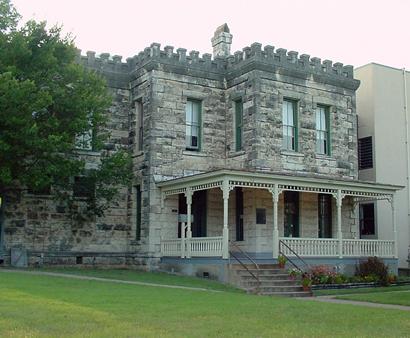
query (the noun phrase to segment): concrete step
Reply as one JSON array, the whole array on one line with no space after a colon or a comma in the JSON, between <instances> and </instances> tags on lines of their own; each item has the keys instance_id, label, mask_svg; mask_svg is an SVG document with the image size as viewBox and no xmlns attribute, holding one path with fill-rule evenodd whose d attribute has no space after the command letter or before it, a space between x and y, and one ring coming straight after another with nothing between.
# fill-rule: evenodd
<instances>
[{"instance_id":1,"label":"concrete step","mask_svg":"<svg viewBox=\"0 0 410 338\"><path fill-rule=\"evenodd\" d=\"M235 269L237 270L232 270L235 271L237 274L242 275L249 275L251 271L255 276L258 272L260 276L265 275L281 274L289 276L286 270L282 269L258 269L260 270L254 269L247 269L249 270L243 269Z\"/></svg>"},{"instance_id":2,"label":"concrete step","mask_svg":"<svg viewBox=\"0 0 410 338\"><path fill-rule=\"evenodd\" d=\"M298 291L296 292L262 292L258 293L261 295L274 296L296 297L312 297L312 293L309 291Z\"/></svg>"},{"instance_id":3,"label":"concrete step","mask_svg":"<svg viewBox=\"0 0 410 338\"><path fill-rule=\"evenodd\" d=\"M260 286L262 287L266 287L287 286L301 286L301 282L300 281L280 280L271 280L267 281L265 280L261 280L260 282ZM246 288L250 287L254 287L258 286L258 282L257 281L253 279L254 280L245 280L247 281L241 280L239 283L241 286Z\"/></svg>"},{"instance_id":4,"label":"concrete step","mask_svg":"<svg viewBox=\"0 0 410 338\"><path fill-rule=\"evenodd\" d=\"M290 279L289 275L286 273L281 273L264 271L264 272L259 271L259 278L262 279ZM239 271L239 269L236 273L239 278L248 279L253 279L252 275L247 270ZM251 272L256 276L258 276L258 274L255 270Z\"/></svg>"},{"instance_id":5,"label":"concrete step","mask_svg":"<svg viewBox=\"0 0 410 338\"><path fill-rule=\"evenodd\" d=\"M261 293L280 292L299 292L303 291L303 287L299 285L291 285L287 286L263 286L259 287L260 294Z\"/></svg>"},{"instance_id":6,"label":"concrete step","mask_svg":"<svg viewBox=\"0 0 410 338\"><path fill-rule=\"evenodd\" d=\"M279 265L277 264L258 264L258 267L261 269L279 269ZM232 270L240 269L244 269L244 266L240 264L231 264L231 266L230 266ZM255 269L255 265L253 264L243 264L249 269Z\"/></svg>"}]
</instances>

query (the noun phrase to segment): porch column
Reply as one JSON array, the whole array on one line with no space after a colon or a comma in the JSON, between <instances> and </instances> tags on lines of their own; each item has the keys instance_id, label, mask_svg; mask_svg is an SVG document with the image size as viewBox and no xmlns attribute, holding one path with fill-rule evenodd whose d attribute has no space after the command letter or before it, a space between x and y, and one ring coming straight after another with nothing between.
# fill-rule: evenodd
<instances>
[{"instance_id":1,"label":"porch column","mask_svg":"<svg viewBox=\"0 0 410 338\"><path fill-rule=\"evenodd\" d=\"M392 195L390 203L391 204L392 216L392 227L393 231L394 249L394 258L398 258L398 237L396 221L396 217L395 206L394 195Z\"/></svg>"},{"instance_id":2,"label":"porch column","mask_svg":"<svg viewBox=\"0 0 410 338\"><path fill-rule=\"evenodd\" d=\"M191 256L191 249L190 245L192 236L191 225L191 215L192 195L192 191L190 187L188 187L185 193L187 205L187 225L186 244L186 258L190 258Z\"/></svg>"},{"instance_id":3,"label":"porch column","mask_svg":"<svg viewBox=\"0 0 410 338\"><path fill-rule=\"evenodd\" d=\"M229 187L228 180L224 180L223 183L222 189L223 193L223 235L222 254L222 258L224 259L228 259L229 257L229 239L228 218L228 210L229 194L230 190Z\"/></svg>"},{"instance_id":4,"label":"porch column","mask_svg":"<svg viewBox=\"0 0 410 338\"><path fill-rule=\"evenodd\" d=\"M337 230L338 246L338 250L339 258L343 258L343 247L342 228L342 203L343 197L340 189L338 189L337 192L336 200L337 210Z\"/></svg>"},{"instance_id":5,"label":"porch column","mask_svg":"<svg viewBox=\"0 0 410 338\"><path fill-rule=\"evenodd\" d=\"M278 185L274 183L274 187L271 191L272 195L273 207L273 238L273 258L277 259L279 255L279 241L278 220L278 202L279 198Z\"/></svg>"}]
</instances>

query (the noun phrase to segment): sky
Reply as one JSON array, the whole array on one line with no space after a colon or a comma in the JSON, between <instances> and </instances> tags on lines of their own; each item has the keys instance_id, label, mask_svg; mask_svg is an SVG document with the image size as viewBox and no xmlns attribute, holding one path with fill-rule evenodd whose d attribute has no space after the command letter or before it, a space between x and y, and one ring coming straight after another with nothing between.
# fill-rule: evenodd
<instances>
[{"instance_id":1,"label":"sky","mask_svg":"<svg viewBox=\"0 0 410 338\"><path fill-rule=\"evenodd\" d=\"M201 1L175 0L151 0L147 1L129 0L11 0L25 21L32 19L39 21L47 21L50 27L55 24L62 25L64 32L73 34L77 47L81 49L83 54L90 50L100 53L108 52L112 55L122 55L124 60L137 54L153 42L161 43L161 48L167 45L206 53L212 53L211 38L216 28L223 23L227 23L233 36L231 52L241 50L255 42L295 51L317 57L347 64L357 67L371 62L375 62L398 68L410 69L410 0L291 0L205 0Z\"/></svg>"}]
</instances>

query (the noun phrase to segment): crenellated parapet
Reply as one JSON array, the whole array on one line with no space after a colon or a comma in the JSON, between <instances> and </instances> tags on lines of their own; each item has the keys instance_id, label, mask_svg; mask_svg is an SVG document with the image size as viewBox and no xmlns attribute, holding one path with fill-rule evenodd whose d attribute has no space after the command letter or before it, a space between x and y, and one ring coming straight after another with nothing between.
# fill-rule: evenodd
<instances>
[{"instance_id":1,"label":"crenellated parapet","mask_svg":"<svg viewBox=\"0 0 410 338\"><path fill-rule=\"evenodd\" d=\"M262 49L262 44L255 42L249 47L245 47L242 51L238 51L227 58L228 62L228 69L240 67L251 60L265 63L273 66L308 72L314 74L318 74L336 77L341 77L349 79L353 79L353 66L349 65L344 65L338 62L334 63L330 60L321 61L321 59L316 57L310 57L310 55L304 54L299 55L299 53L295 51L287 51L286 49L280 48L275 49L275 47L268 45Z\"/></svg>"},{"instance_id":2,"label":"crenellated parapet","mask_svg":"<svg viewBox=\"0 0 410 338\"><path fill-rule=\"evenodd\" d=\"M162 49L160 43L153 43L138 54L133 57L127 58L126 62L122 62L122 57L117 55L111 56L107 53L103 53L96 57L95 52L88 51L85 57L79 54L78 58L80 63L89 68L94 69L107 75L111 78L120 77L123 82L127 76L131 79L154 69L207 78L215 80L232 79L251 70L258 70L301 78L307 80L311 79L315 81L333 84L355 90L360 83L353 78L353 66L343 64L338 62L334 63L330 60L325 60L305 54L300 54L295 51L288 51L282 48L278 48L268 45L264 47L259 43L255 42L250 46L244 48L227 57L219 56L213 57L210 53L201 54L194 50L188 52L187 49L181 48L176 49L172 46L166 46Z\"/></svg>"}]
</instances>

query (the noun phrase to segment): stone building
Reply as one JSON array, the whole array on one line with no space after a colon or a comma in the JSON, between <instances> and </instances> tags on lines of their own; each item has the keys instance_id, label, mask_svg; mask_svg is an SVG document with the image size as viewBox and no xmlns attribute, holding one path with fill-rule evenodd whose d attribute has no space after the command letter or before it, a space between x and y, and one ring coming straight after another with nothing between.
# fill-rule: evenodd
<instances>
[{"instance_id":1,"label":"stone building","mask_svg":"<svg viewBox=\"0 0 410 338\"><path fill-rule=\"evenodd\" d=\"M230 49L232 37L226 24L217 29L212 39L213 55L179 49L154 43L136 56L122 62L121 57L104 54L97 58L92 52L80 57L80 62L104 75L115 98L111 113L112 147L128 146L133 155L133 169L135 176L133 187L124 190L118 203L109 210L104 218L78 224L67 218L63 210L46 196L24 195L6 211L2 237L5 261L10 262L11 248L27 249L29 263L107 264L143 265L150 269L158 268L192 274L209 274L226 281L228 263L238 250L260 262L275 262L280 252L290 257L296 253L314 262L352 266L363 256L380 256L394 268L397 263L397 234L394 222L394 207L392 222L384 225L386 237L372 240L359 239L357 204L360 200L387 200L394 206L394 195L399 186L358 181L357 130L355 93L360 82L353 78L353 68L296 52L255 43L232 55ZM98 153L80 151L92 162L98 161Z\"/></svg>"}]
</instances>

